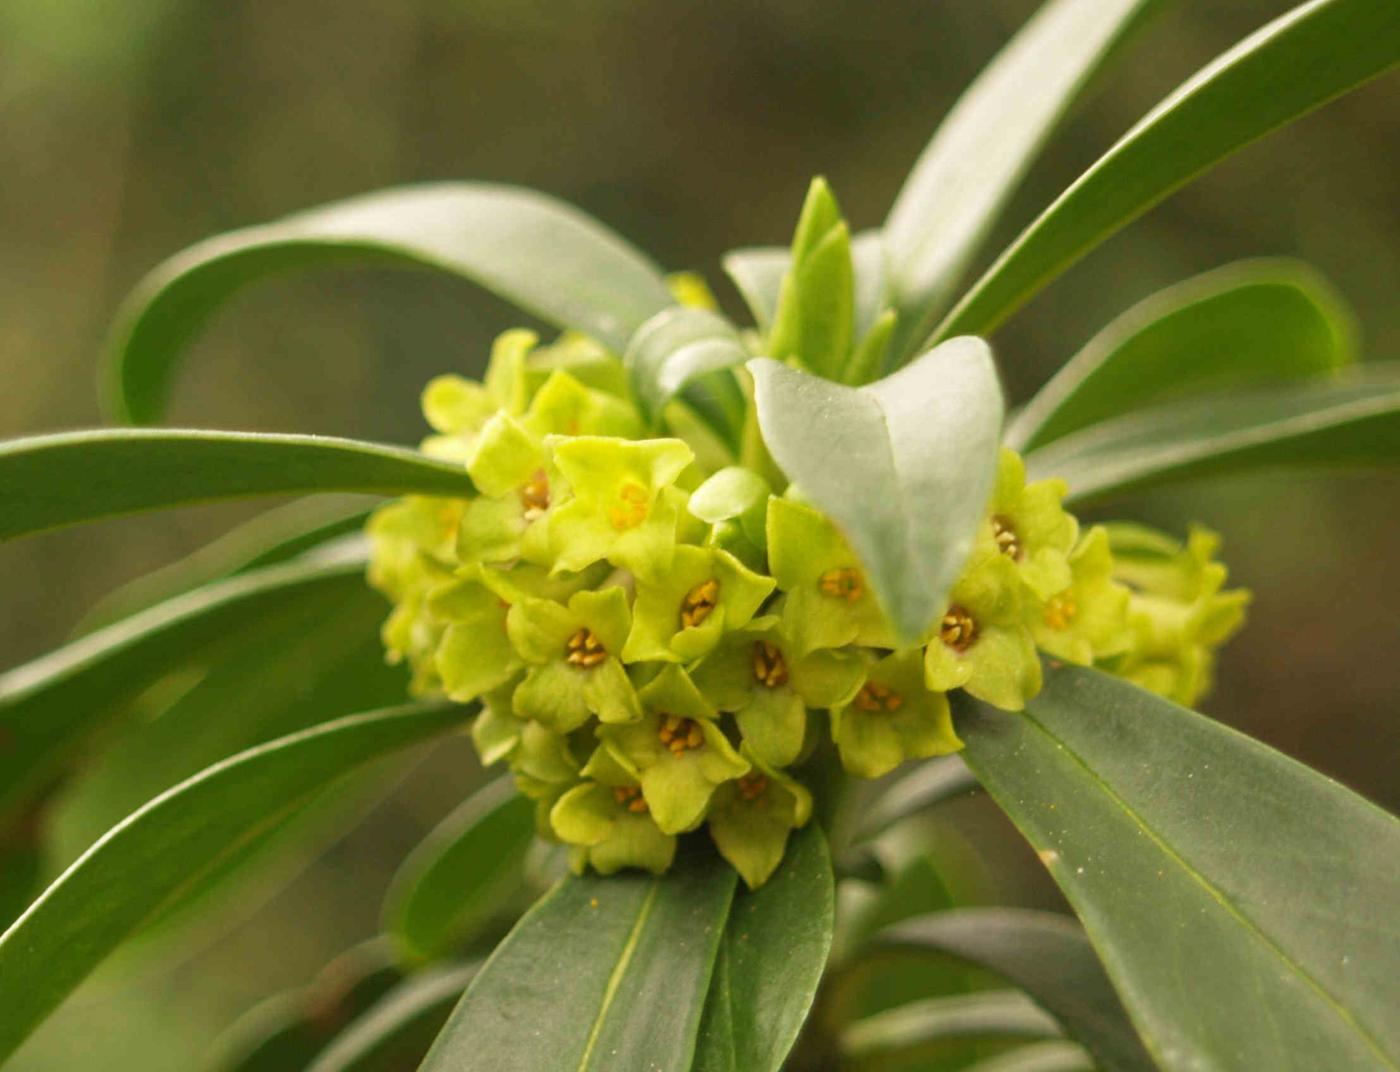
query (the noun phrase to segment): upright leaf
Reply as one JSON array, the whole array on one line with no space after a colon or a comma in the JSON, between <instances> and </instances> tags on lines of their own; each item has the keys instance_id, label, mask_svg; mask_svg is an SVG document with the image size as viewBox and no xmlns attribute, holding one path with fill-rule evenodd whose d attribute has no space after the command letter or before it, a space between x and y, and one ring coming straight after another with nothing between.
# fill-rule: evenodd
<instances>
[{"instance_id":1,"label":"upright leaf","mask_svg":"<svg viewBox=\"0 0 1400 1072\"><path fill-rule=\"evenodd\" d=\"M364 551L349 547L337 555L255 571L175 598L90 634L40 658L0 674L0 732L8 743L0 753L0 815L21 804L62 770L66 757L81 749L93 734L145 689L197 659L205 658L276 614L293 613L303 600L317 600L322 593L354 592L363 588Z\"/></svg>"},{"instance_id":2,"label":"upright leaf","mask_svg":"<svg viewBox=\"0 0 1400 1072\"><path fill-rule=\"evenodd\" d=\"M422 704L349 717L259 747L220 763L155 799L112 830L67 871L0 938L0 1061L7 1057L83 978L126 938L159 913L178 894L330 782L377 757L427 739L460 724L469 712L452 705Z\"/></svg>"},{"instance_id":3,"label":"upright leaf","mask_svg":"<svg viewBox=\"0 0 1400 1072\"><path fill-rule=\"evenodd\" d=\"M813 180L801 213L786 274L782 283L771 330L766 341L766 353L780 361L794 361L816 374L833 380L840 377L852 344L855 312L855 278L850 235L832 192L823 178Z\"/></svg>"},{"instance_id":4,"label":"upright leaf","mask_svg":"<svg viewBox=\"0 0 1400 1072\"><path fill-rule=\"evenodd\" d=\"M901 316L895 351L897 360L928 333L976 251L1048 136L1140 18L1158 5L1157 0L1052 0L1046 2L973 82L946 117L900 190L884 226L894 294Z\"/></svg>"},{"instance_id":5,"label":"upright leaf","mask_svg":"<svg viewBox=\"0 0 1400 1072\"><path fill-rule=\"evenodd\" d=\"M105 429L22 438L0 443L0 498L7 506L0 518L0 540L131 513L233 497L333 491L454 496L470 496L475 490L463 468L403 448L330 437L229 432L140 429Z\"/></svg>"},{"instance_id":6,"label":"upright leaf","mask_svg":"<svg viewBox=\"0 0 1400 1072\"><path fill-rule=\"evenodd\" d=\"M948 342L892 376L858 389L832 383L766 359L752 361L759 423L769 452L802 494L835 521L864 565L870 585L904 642L918 641L943 611L943 600L964 562L992 488L1003 403L989 348L980 340L967 338Z\"/></svg>"},{"instance_id":7,"label":"upright leaf","mask_svg":"<svg viewBox=\"0 0 1400 1072\"><path fill-rule=\"evenodd\" d=\"M1081 429L1157 402L1210 390L1298 379L1330 373L1349 363L1355 354L1351 315L1337 295L1307 266L1284 259L1234 263L1168 288L1138 303L1103 329L1048 382L1008 425L1007 440L1016 449L1033 449Z\"/></svg>"},{"instance_id":8,"label":"upright leaf","mask_svg":"<svg viewBox=\"0 0 1400 1072\"><path fill-rule=\"evenodd\" d=\"M517 793L510 777L496 780L474 794L439 825L400 866L385 900L385 930L393 937L401 953L411 960L432 960L448 954L470 937L520 882L524 856L535 835L533 803Z\"/></svg>"},{"instance_id":9,"label":"upright leaf","mask_svg":"<svg viewBox=\"0 0 1400 1072\"><path fill-rule=\"evenodd\" d=\"M1032 479L1052 474L1070 484L1069 502L1092 502L1117 493L1183 479L1263 467L1290 466L1394 466L1400 459L1400 364L1364 365L1357 375L1334 382L1231 392L1173 403L1089 428L1031 453L1026 460Z\"/></svg>"},{"instance_id":10,"label":"upright leaf","mask_svg":"<svg viewBox=\"0 0 1400 1072\"><path fill-rule=\"evenodd\" d=\"M681 856L664 876L571 877L561 881L522 918L479 972L421 1066L421 1072L581 1072L633 1068L688 1069L694 1049L701 1012L734 891L735 872L711 852L697 852Z\"/></svg>"},{"instance_id":11,"label":"upright leaf","mask_svg":"<svg viewBox=\"0 0 1400 1072\"><path fill-rule=\"evenodd\" d=\"M1161 102L1035 220L979 279L935 331L934 340L965 334L987 335L1043 286L1104 239L1229 154L1333 98L1385 72L1400 60L1400 25L1392 0L1310 0L1265 26L1213 61Z\"/></svg>"},{"instance_id":12,"label":"upright leaf","mask_svg":"<svg viewBox=\"0 0 1400 1072\"><path fill-rule=\"evenodd\" d=\"M705 1008L692 1072L776 1072L782 1067L812 1005L826 965L834 928L834 882L825 837L814 822L792 836L783 863L763 887L736 895Z\"/></svg>"},{"instance_id":13,"label":"upright leaf","mask_svg":"<svg viewBox=\"0 0 1400 1072\"><path fill-rule=\"evenodd\" d=\"M1068 1034L1085 1045L1105 1072L1155 1072L1155 1065L1146 1053L1082 928L1064 915L1013 908L962 908L907 920L875 935L870 949L951 955L993 971L1019 987L1060 1021Z\"/></svg>"},{"instance_id":14,"label":"upright leaf","mask_svg":"<svg viewBox=\"0 0 1400 1072\"><path fill-rule=\"evenodd\" d=\"M153 423L162 418L182 350L219 306L246 284L288 269L351 263L398 265L437 270L471 280L552 325L579 330L620 352L641 322L674 302L659 271L649 260L606 227L577 210L544 195L506 186L469 183L440 183L378 192L209 239L167 260L146 277L124 305L108 346L109 406L114 416L136 423Z\"/></svg>"},{"instance_id":15,"label":"upright leaf","mask_svg":"<svg viewBox=\"0 0 1400 1072\"><path fill-rule=\"evenodd\" d=\"M1392 924L1400 897L1400 822L1329 780L1252 740L1119 680L1087 668L1048 669L1044 689L1023 714L1008 714L961 697L956 712L969 766L1034 847L1076 910L1151 1054L1164 1070L1400 1068L1400 934Z\"/></svg>"}]
</instances>

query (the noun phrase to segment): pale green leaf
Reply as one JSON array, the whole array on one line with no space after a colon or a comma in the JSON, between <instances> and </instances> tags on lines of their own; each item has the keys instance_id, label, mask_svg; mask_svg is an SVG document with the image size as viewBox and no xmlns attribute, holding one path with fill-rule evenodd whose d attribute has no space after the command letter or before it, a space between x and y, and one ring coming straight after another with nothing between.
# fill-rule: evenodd
<instances>
[{"instance_id":1,"label":"pale green leaf","mask_svg":"<svg viewBox=\"0 0 1400 1072\"><path fill-rule=\"evenodd\" d=\"M970 994L924 999L871 1015L846 1027L841 1036L842 1053L856 1061L907 1051L936 1051L936 1047L965 1040L1033 1038L1053 1038L1061 1033L1054 1019L1023 994L1015 991L986 991Z\"/></svg>"},{"instance_id":2,"label":"pale green leaf","mask_svg":"<svg viewBox=\"0 0 1400 1072\"><path fill-rule=\"evenodd\" d=\"M750 356L733 327L719 314L700 308L676 307L659 313L644 323L629 343L624 357L636 398L645 418L654 422L667 404L689 384L711 373L742 364Z\"/></svg>"}]
</instances>

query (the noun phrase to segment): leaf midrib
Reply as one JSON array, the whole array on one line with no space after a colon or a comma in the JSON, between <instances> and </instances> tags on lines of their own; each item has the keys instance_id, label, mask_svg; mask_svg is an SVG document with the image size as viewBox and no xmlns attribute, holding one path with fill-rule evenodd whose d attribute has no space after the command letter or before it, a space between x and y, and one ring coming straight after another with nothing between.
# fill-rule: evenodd
<instances>
[{"instance_id":1,"label":"leaf midrib","mask_svg":"<svg viewBox=\"0 0 1400 1072\"><path fill-rule=\"evenodd\" d=\"M591 1027L582 1055L575 1072L585 1072L595 1049L606 1019L650 915L660 888L661 880L654 878L639 908L637 916L611 973L597 1014Z\"/></svg>"},{"instance_id":2,"label":"leaf midrib","mask_svg":"<svg viewBox=\"0 0 1400 1072\"><path fill-rule=\"evenodd\" d=\"M1396 1065L1381 1047L1379 1042L1319 980L1294 960L1250 918L1160 835L1072 748L1035 717L1029 707L1019 715L1042 734L1083 770L1093 784L1107 797L1171 860L1177 863L1185 874L1195 881L1211 898L1261 944L1283 962L1289 971L1309 987L1342 1022L1350 1026L1384 1064L1388 1068L1400 1072L1400 1065ZM1110 975L1116 977L1115 962L1104 949L1100 951L1104 964Z\"/></svg>"}]
</instances>

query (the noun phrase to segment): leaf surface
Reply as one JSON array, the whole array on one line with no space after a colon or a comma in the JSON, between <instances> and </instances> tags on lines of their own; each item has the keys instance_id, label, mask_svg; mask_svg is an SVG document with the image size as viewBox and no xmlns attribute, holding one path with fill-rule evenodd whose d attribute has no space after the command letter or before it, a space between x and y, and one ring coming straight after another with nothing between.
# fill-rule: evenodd
<instances>
[{"instance_id":1,"label":"leaf surface","mask_svg":"<svg viewBox=\"0 0 1400 1072\"><path fill-rule=\"evenodd\" d=\"M976 789L979 784L960 756L952 755L922 761L881 789L871 805L863 811L852 840L863 841L875 837L900 821L940 803Z\"/></svg>"},{"instance_id":2,"label":"leaf surface","mask_svg":"<svg viewBox=\"0 0 1400 1072\"><path fill-rule=\"evenodd\" d=\"M1061 1032L1054 1019L1022 993L1006 990L923 999L871 1015L848 1026L842 1034L842 1050L850 1058L858 1061L967 1039L1054 1038Z\"/></svg>"}]
</instances>

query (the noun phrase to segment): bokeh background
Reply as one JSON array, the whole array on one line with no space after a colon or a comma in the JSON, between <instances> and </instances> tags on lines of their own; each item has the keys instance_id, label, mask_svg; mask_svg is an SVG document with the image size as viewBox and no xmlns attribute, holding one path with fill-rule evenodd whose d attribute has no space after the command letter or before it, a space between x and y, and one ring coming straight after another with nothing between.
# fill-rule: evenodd
<instances>
[{"instance_id":1,"label":"bokeh background","mask_svg":"<svg viewBox=\"0 0 1400 1072\"><path fill-rule=\"evenodd\" d=\"M477 177L538 187L589 209L672 268L698 268L733 302L717 267L721 253L740 244L786 242L809 177L826 173L856 227L875 225L954 95L1033 9L1035 0L394 0L0 0L0 437L98 424L94 368L120 297L159 259L204 236L366 190L417 180ZM1234 578L1256 591L1251 626L1227 651L1207 711L1400 810L1400 565L1396 554L1400 483L1394 475L1286 474L1225 479L1122 501L1113 510L1178 530L1200 518L1222 531ZM1353 304L1368 357L1400 358L1400 200L1395 196L1400 99L1394 77L1344 99L1234 158L1093 253L1010 323L994 340L1012 397L1023 398L1110 317L1153 290L1242 256L1291 255L1313 262ZM369 809L368 821L304 866L284 869L231 898L233 908L104 969L14 1061L16 1071L196 1068L212 1037L264 992L305 982L333 954L373 931L384 887L400 856L481 777L467 747L451 741ZM198 343L174 404L174 424L347 434L410 443L421 435L417 390L435 372L480 369L491 336L519 318L466 285L415 273L340 271L270 282L240 295ZM88 604L117 585L196 547L266 505L232 504L116 522L0 546L0 666L13 665L62 641ZM1167 9L1085 103L1016 197L992 253L1150 106L1207 60L1289 5L1283 0L1185 1ZM994 846L990 896L1054 904L1054 896L983 801L950 812L950 844L974 830Z\"/></svg>"}]
</instances>

